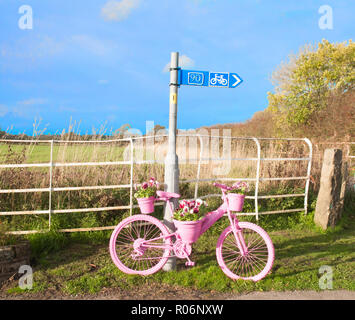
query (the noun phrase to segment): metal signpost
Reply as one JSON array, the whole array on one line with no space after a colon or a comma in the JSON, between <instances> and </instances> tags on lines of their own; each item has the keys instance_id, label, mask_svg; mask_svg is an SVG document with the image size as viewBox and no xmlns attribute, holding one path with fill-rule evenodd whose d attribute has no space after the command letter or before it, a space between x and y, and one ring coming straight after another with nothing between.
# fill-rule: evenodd
<instances>
[{"instance_id":1,"label":"metal signpost","mask_svg":"<svg viewBox=\"0 0 355 320\"><path fill-rule=\"evenodd\" d=\"M179 174L178 157L176 153L177 118L178 89L180 85L203 86L208 87L235 88L240 85L243 81L237 73L221 72L196 71L190 70L183 70L179 68L179 52L171 52L170 75L170 100L169 123L168 150L165 162L165 181L166 191L177 193L179 192ZM168 229L173 232L175 229L173 222L173 218L168 207L166 205L164 216L164 222ZM171 257L165 265L163 269L167 272L176 268L176 257Z\"/></svg>"},{"instance_id":2,"label":"metal signpost","mask_svg":"<svg viewBox=\"0 0 355 320\"><path fill-rule=\"evenodd\" d=\"M168 150L165 162L165 181L166 191L177 193L179 192L179 174L178 157L176 153L176 142L177 120L177 109L178 83L178 73L179 69L178 67L179 53L176 52L171 53L170 76L170 100L169 123ZM173 220L169 207L165 205L164 219L164 223L170 231L175 231ZM172 256L167 262L163 268L163 270L168 271L172 270L176 268L176 258Z\"/></svg>"}]
</instances>

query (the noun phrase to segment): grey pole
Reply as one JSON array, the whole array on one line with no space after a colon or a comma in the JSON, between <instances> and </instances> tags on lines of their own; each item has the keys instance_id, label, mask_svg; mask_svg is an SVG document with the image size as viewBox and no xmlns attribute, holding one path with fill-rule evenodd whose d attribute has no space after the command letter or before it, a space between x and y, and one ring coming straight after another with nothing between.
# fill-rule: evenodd
<instances>
[{"instance_id":1,"label":"grey pole","mask_svg":"<svg viewBox=\"0 0 355 320\"><path fill-rule=\"evenodd\" d=\"M165 162L165 181L166 191L178 193L179 191L179 174L178 157L176 153L176 142L177 120L177 109L178 87L178 68L179 52L171 52L170 77L170 100L169 123L168 150ZM171 232L175 231L171 212L169 206L166 205L164 215L164 223ZM162 270L169 271L176 269L176 258L170 257Z\"/></svg>"}]
</instances>

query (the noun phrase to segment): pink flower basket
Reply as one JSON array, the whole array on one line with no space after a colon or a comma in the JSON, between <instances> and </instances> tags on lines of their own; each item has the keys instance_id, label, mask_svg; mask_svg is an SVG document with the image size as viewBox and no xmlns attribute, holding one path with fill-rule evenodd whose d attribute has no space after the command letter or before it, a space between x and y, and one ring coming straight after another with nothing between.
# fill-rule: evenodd
<instances>
[{"instance_id":1,"label":"pink flower basket","mask_svg":"<svg viewBox=\"0 0 355 320\"><path fill-rule=\"evenodd\" d=\"M154 206L155 198L156 197L152 196L148 198L137 198L137 201L139 205L141 213L144 214L149 214L154 212Z\"/></svg>"},{"instance_id":2,"label":"pink flower basket","mask_svg":"<svg viewBox=\"0 0 355 320\"><path fill-rule=\"evenodd\" d=\"M201 229L203 220L191 221L183 221L173 220L178 233L180 236L182 241L186 243L191 244L197 241L201 233Z\"/></svg>"},{"instance_id":3,"label":"pink flower basket","mask_svg":"<svg viewBox=\"0 0 355 320\"><path fill-rule=\"evenodd\" d=\"M229 204L229 207L231 211L238 211L238 212L242 211L244 203L245 195L241 194L232 193L228 193L227 195Z\"/></svg>"}]
</instances>

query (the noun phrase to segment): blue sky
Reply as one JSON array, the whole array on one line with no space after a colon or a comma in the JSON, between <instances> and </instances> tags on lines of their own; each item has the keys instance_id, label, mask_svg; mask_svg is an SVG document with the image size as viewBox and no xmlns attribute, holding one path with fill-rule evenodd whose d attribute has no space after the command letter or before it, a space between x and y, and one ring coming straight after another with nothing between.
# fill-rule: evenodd
<instances>
[{"instance_id":1,"label":"blue sky","mask_svg":"<svg viewBox=\"0 0 355 320\"><path fill-rule=\"evenodd\" d=\"M126 123L145 132L146 120L168 127L169 97L169 73L164 72L172 51L178 51L183 58L184 67L197 70L237 72L245 81L236 89L204 88L183 86L179 89L178 124L179 129L187 129L220 123L240 122L249 119L254 113L267 108L267 92L273 89L270 79L272 71L292 53L297 53L300 47L308 43L316 43L324 38L335 43L353 39L355 28L355 1L343 0L289 0L285 1L261 0L87 0L64 1L54 0L0 0L0 128L11 132L32 134L34 119L41 120L40 129L47 128L45 133L53 133L68 129L70 121L80 123L78 131L83 134L104 126L114 130ZM325 3L333 8L333 30L320 30L318 23L322 15L317 11ZM31 5L33 16L33 29L20 29L18 23L21 16L18 9L23 5Z\"/></svg>"}]
</instances>

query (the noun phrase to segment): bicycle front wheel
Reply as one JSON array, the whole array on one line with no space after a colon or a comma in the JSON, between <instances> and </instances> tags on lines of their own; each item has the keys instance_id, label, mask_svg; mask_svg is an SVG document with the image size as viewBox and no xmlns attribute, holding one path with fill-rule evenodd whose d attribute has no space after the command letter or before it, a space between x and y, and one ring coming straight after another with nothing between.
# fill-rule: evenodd
<instances>
[{"instance_id":1,"label":"bicycle front wheel","mask_svg":"<svg viewBox=\"0 0 355 320\"><path fill-rule=\"evenodd\" d=\"M260 227L252 223L244 222L240 222L238 226L242 229L241 234L244 240L247 250L246 254L242 255L239 249L231 226L227 227L222 233L217 243L216 254L218 262L223 272L229 277L234 280L240 279L258 281L265 277L271 270L274 260L274 246L268 234Z\"/></svg>"},{"instance_id":2,"label":"bicycle front wheel","mask_svg":"<svg viewBox=\"0 0 355 320\"><path fill-rule=\"evenodd\" d=\"M171 251L171 241L167 228L157 219L151 216L143 215L136 215L125 219L116 227L111 236L110 241L110 255L115 265L122 271L128 274L150 275L160 270L167 261ZM147 246L141 245L146 241L152 240L157 239L147 243Z\"/></svg>"}]
</instances>

